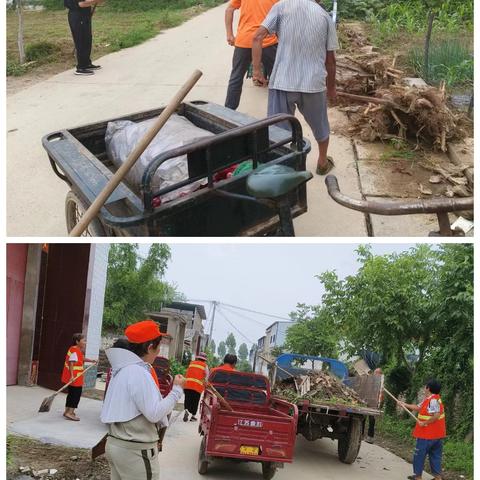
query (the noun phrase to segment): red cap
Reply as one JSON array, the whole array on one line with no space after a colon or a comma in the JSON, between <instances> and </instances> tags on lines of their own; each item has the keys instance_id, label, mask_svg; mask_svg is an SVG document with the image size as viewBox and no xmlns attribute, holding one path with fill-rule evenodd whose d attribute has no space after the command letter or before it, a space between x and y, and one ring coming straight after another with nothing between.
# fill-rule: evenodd
<instances>
[{"instance_id":1,"label":"red cap","mask_svg":"<svg viewBox=\"0 0 480 480\"><path fill-rule=\"evenodd\" d=\"M127 327L124 332L129 342L134 343L143 343L157 338L162 335L158 324L152 320L145 320L133 324Z\"/></svg>"}]
</instances>

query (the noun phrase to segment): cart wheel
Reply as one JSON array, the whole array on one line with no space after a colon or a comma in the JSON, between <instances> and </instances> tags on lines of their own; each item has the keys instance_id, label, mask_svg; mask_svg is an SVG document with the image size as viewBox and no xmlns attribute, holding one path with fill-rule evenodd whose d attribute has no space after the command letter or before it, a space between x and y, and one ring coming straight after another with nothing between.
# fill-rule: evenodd
<instances>
[{"instance_id":1,"label":"cart wheel","mask_svg":"<svg viewBox=\"0 0 480 480\"><path fill-rule=\"evenodd\" d=\"M206 474L208 469L208 462L206 456L206 436L203 436L202 439L200 446L199 452L198 465L198 473L202 475Z\"/></svg>"},{"instance_id":2,"label":"cart wheel","mask_svg":"<svg viewBox=\"0 0 480 480\"><path fill-rule=\"evenodd\" d=\"M262 462L262 474L264 479L266 480L270 480L275 474L277 470L277 468L274 462Z\"/></svg>"},{"instance_id":3,"label":"cart wheel","mask_svg":"<svg viewBox=\"0 0 480 480\"><path fill-rule=\"evenodd\" d=\"M350 425L347 434L338 440L338 456L341 462L349 464L353 463L357 457L360 447L361 443L362 429L362 423L361 419L357 418L351 418Z\"/></svg>"},{"instance_id":4,"label":"cart wheel","mask_svg":"<svg viewBox=\"0 0 480 480\"><path fill-rule=\"evenodd\" d=\"M65 213L68 234L75 227L84 213L88 208L85 204L73 191L69 191L66 197L65 204ZM98 217L95 217L81 236L89 236L93 237L100 236L106 236L106 232Z\"/></svg>"}]
</instances>

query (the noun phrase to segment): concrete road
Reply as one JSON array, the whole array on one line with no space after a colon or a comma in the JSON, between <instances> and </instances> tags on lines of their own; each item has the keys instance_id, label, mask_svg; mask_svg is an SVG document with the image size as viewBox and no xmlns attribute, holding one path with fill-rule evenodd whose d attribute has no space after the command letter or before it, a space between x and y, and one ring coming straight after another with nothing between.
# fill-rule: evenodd
<instances>
[{"instance_id":1,"label":"concrete road","mask_svg":"<svg viewBox=\"0 0 480 480\"><path fill-rule=\"evenodd\" d=\"M8 386L7 391L7 431L31 437L43 442L72 447L91 448L104 435L106 428L99 420L102 402L82 397L77 412L82 421L74 423L64 420L62 416L65 399L65 394L58 394L49 413L37 413L37 411L43 398L51 395L53 391L38 387ZM337 459L337 442L327 439L308 442L303 437L297 436L294 461L278 471L275 478L279 480L351 480L379 480L387 477L392 480L404 480L411 472L411 465L380 447L363 442L357 460L351 465L345 465ZM216 460L210 467L206 476L202 477L197 472L197 457L201 438L198 433L198 423L182 422L182 411L174 411L164 442L164 452L160 454L161 480L187 480L201 478L240 480L261 480L261 466L256 463L236 463L225 460ZM177 408L182 408L182 404L177 404ZM430 480L429 474L423 477Z\"/></svg>"},{"instance_id":2,"label":"concrete road","mask_svg":"<svg viewBox=\"0 0 480 480\"><path fill-rule=\"evenodd\" d=\"M166 31L142 45L105 56L97 61L104 68L91 77L76 77L71 69L7 97L7 231L9 236L65 236L64 201L68 188L51 170L46 154L41 145L42 136L58 129L69 128L165 105L196 67L205 73L187 99L201 99L223 104L225 97L233 49L226 44L224 30L224 4L194 18L179 27ZM308 184L309 212L296 221L297 234L304 236L362 236L367 234L363 214L345 209L328 198L322 177L315 176ZM330 152L338 165L334 172L339 178L342 190L352 195L359 196L358 180L352 148L349 140L332 134ZM256 87L247 79L239 111L261 118L266 115L267 90ZM314 146L306 165L311 171L315 170L317 150ZM306 137L312 140L310 129L303 124Z\"/></svg>"}]
</instances>

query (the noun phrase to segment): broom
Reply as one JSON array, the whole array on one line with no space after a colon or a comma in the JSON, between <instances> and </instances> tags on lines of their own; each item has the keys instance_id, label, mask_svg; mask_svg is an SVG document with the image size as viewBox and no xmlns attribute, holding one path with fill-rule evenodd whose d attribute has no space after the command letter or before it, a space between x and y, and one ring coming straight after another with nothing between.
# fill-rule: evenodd
<instances>
[{"instance_id":1,"label":"broom","mask_svg":"<svg viewBox=\"0 0 480 480\"><path fill-rule=\"evenodd\" d=\"M40 407L38 411L41 412L49 412L54 399L56 395L65 389L74 382L81 376L86 373L89 369L96 365L97 364L92 364L84 370L69 382L53 394L50 396L45 398L42 402Z\"/></svg>"}]
</instances>

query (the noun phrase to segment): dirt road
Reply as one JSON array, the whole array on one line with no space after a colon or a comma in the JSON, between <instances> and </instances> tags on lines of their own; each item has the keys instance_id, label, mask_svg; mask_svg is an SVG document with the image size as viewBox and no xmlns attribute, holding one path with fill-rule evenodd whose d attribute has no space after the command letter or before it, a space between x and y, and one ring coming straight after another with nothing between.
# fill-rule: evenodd
<instances>
[{"instance_id":1,"label":"dirt road","mask_svg":"<svg viewBox=\"0 0 480 480\"><path fill-rule=\"evenodd\" d=\"M68 186L55 176L50 167L46 154L41 145L42 136L58 129L68 128L157 107L166 103L196 67L205 73L187 99L201 99L223 104L225 97L233 49L226 44L224 30L224 19L225 4L197 16L179 27L167 31L139 46L111 54L97 61L104 67L92 77L76 77L71 69L7 97L7 231L9 236L65 236L64 201ZM334 203L327 195L323 177L316 176L308 185L309 212L296 221L297 234L304 236L366 236L365 220L362 214L348 210ZM346 193L359 197L358 177L352 148L348 139L332 135L330 152L336 161L337 166L334 172L341 181L341 187ZM258 117L266 116L267 90L252 86L251 80L246 80L239 111ZM314 146L307 162L307 169L315 170L317 150ZM304 125L305 136L312 140L310 129Z\"/></svg>"}]
</instances>

